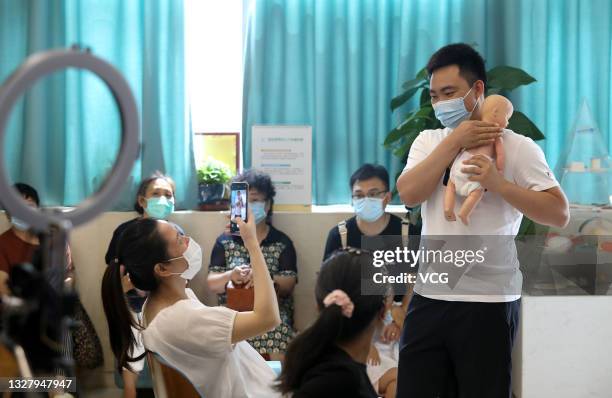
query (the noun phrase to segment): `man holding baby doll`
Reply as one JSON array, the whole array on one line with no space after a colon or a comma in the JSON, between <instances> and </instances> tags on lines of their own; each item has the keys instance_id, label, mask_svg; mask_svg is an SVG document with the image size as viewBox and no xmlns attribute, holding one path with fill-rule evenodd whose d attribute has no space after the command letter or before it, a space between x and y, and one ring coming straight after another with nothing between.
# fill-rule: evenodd
<instances>
[{"instance_id":1,"label":"man holding baby doll","mask_svg":"<svg viewBox=\"0 0 612 398\"><path fill-rule=\"evenodd\" d=\"M511 397L511 353L518 324L522 279L513 239L518 232L523 215L541 224L562 227L569 222L568 202L547 163L542 150L530 139L505 128L513 106L504 98L495 98L490 105L495 118L483 117L486 74L483 58L467 44L452 44L439 49L430 59L427 68L430 84L430 95L435 115L446 128L421 132L412 145L404 171L396 183L402 202L411 207L421 204L423 242L432 236L448 236L436 241L447 248L485 250L484 262L461 266L420 263L419 273L425 276L432 271L450 271L451 277L449 283L434 283L434 279L417 278L401 338L397 397L459 397L482 398ZM491 236L503 244L485 244Z\"/></svg>"}]
</instances>

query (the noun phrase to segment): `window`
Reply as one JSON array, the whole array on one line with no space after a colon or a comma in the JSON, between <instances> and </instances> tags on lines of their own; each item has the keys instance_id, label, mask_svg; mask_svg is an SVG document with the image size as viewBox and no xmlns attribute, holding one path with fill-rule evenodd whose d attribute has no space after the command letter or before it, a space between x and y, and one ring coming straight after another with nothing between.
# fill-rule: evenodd
<instances>
[{"instance_id":1,"label":"window","mask_svg":"<svg viewBox=\"0 0 612 398\"><path fill-rule=\"evenodd\" d=\"M242 126L243 34L243 0L204 1L200 0L185 0L185 50L187 95L191 110L192 129L197 136L194 143L196 164L199 168L210 154L206 154L204 133L241 133ZM235 165L228 165L233 169Z\"/></svg>"}]
</instances>

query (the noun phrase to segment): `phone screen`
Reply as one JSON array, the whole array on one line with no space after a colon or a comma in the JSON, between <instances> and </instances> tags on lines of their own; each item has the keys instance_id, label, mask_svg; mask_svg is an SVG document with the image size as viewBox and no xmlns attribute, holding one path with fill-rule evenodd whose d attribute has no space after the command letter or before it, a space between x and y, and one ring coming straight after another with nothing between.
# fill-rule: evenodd
<instances>
[{"instance_id":1,"label":"phone screen","mask_svg":"<svg viewBox=\"0 0 612 398\"><path fill-rule=\"evenodd\" d=\"M230 219L231 223L230 228L231 232L234 233L238 232L238 227L235 221L236 217L241 217L243 221L247 221L248 192L248 185L245 183L233 183L231 187L230 202Z\"/></svg>"}]
</instances>

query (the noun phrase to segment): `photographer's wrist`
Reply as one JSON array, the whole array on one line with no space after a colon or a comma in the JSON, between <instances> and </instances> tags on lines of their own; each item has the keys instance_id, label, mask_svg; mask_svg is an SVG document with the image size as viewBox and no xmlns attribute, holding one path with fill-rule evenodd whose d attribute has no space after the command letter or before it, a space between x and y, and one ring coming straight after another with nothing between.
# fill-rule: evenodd
<instances>
[{"instance_id":1,"label":"photographer's wrist","mask_svg":"<svg viewBox=\"0 0 612 398\"><path fill-rule=\"evenodd\" d=\"M249 253L250 254L255 251L259 250L259 244L256 238L254 237L252 238L248 238L247 240L243 240L244 244L246 248Z\"/></svg>"}]
</instances>

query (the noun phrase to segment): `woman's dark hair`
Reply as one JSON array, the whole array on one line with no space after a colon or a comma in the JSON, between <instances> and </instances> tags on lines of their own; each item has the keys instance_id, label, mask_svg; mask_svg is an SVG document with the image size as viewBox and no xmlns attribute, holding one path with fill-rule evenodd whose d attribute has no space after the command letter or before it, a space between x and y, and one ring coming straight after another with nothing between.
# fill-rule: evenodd
<instances>
[{"instance_id":1,"label":"woman's dark hair","mask_svg":"<svg viewBox=\"0 0 612 398\"><path fill-rule=\"evenodd\" d=\"M265 200L270 203L270 211L267 213L266 222L270 224L272 218L274 199L276 193L275 188L269 175L256 169L247 169L232 179L232 182L247 182L249 185L249 189L253 188L265 196Z\"/></svg>"},{"instance_id":2,"label":"woman's dark hair","mask_svg":"<svg viewBox=\"0 0 612 398\"><path fill-rule=\"evenodd\" d=\"M297 390L301 385L305 374L308 370L317 365L336 343L350 341L360 335L371 323L384 307L384 295L361 295L361 273L362 267L372 268L373 260L372 256L364 252L353 252L339 251L325 261L318 276L315 292L315 296L320 312L316 321L308 328L294 338L288 347L282 371L278 379L277 390L285 394ZM338 288L346 293L354 304L354 309L350 319L344 316L340 307L336 305L324 306L323 302L326 296Z\"/></svg>"},{"instance_id":3,"label":"woman's dark hair","mask_svg":"<svg viewBox=\"0 0 612 398\"><path fill-rule=\"evenodd\" d=\"M487 86L487 79L484 59L474 48L467 44L463 43L457 43L445 46L441 48L432 55L426 67L428 75L430 78L434 71L440 68L451 65L457 65L461 76L472 86L477 80L483 81L484 85Z\"/></svg>"},{"instance_id":4,"label":"woman's dark hair","mask_svg":"<svg viewBox=\"0 0 612 398\"><path fill-rule=\"evenodd\" d=\"M14 187L20 194L22 196L26 199L31 199L35 202L37 207L41 206L40 205L40 199L37 191L31 186L27 184L23 183L16 183L15 182Z\"/></svg>"},{"instance_id":5,"label":"woman's dark hair","mask_svg":"<svg viewBox=\"0 0 612 398\"><path fill-rule=\"evenodd\" d=\"M146 218L137 220L127 228L120 236L117 248L117 259L106 268L102 282L102 301L108 325L111 347L116 358L119 372L123 368L131 369L129 362L139 361L145 354L139 356L135 358L131 356L131 349L136 341L130 327L138 329L142 328L136 321L130 311L122 288L120 266L123 265L133 285L140 290L153 291L157 288L158 282L154 275L154 265L168 259L167 243L158 231L158 220Z\"/></svg>"},{"instance_id":6,"label":"woman's dark hair","mask_svg":"<svg viewBox=\"0 0 612 398\"><path fill-rule=\"evenodd\" d=\"M356 182L368 180L372 178L377 178L381 180L385 186L387 191L389 191L390 185L389 179L389 175L387 170L384 166L366 163L354 172L350 178L350 186L351 190L352 190Z\"/></svg>"},{"instance_id":7,"label":"woman's dark hair","mask_svg":"<svg viewBox=\"0 0 612 398\"><path fill-rule=\"evenodd\" d=\"M168 182L171 186L173 194L174 195L176 190L176 186L174 180L170 177L164 174L159 171L155 171L155 172L141 182L138 189L134 206L134 210L140 214L140 215L144 214L144 209L140 205L138 201L139 197L145 197L148 189L151 184L158 179L162 179Z\"/></svg>"}]
</instances>

